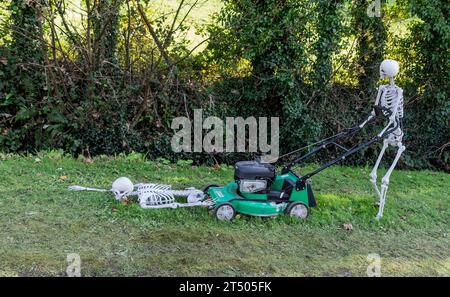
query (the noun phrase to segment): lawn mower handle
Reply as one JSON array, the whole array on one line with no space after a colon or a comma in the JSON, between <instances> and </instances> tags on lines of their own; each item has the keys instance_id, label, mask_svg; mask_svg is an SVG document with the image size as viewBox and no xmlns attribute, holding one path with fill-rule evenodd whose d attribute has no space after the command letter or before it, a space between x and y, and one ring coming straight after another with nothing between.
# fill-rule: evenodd
<instances>
[{"instance_id":1,"label":"lawn mower handle","mask_svg":"<svg viewBox=\"0 0 450 297\"><path fill-rule=\"evenodd\" d=\"M302 176L299 179L296 183L296 190L300 190L305 188L306 181L313 176L327 168L343 160L347 157L359 151L364 148L369 146L373 143L383 139L393 132L399 127L399 123L395 122L390 125L395 124L392 128L388 129L383 133L381 135L377 135L371 139L367 142L361 144L349 150L345 153L339 157L332 160L323 165L317 169Z\"/></svg>"},{"instance_id":2,"label":"lawn mower handle","mask_svg":"<svg viewBox=\"0 0 450 297\"><path fill-rule=\"evenodd\" d=\"M299 164L303 161L307 159L311 156L315 154L319 151L327 147L328 145L333 144L341 148L346 149L336 143L337 140L348 137L352 136L361 130L364 125L373 121L377 118L383 115L382 112L375 111L375 115L373 115L371 111L367 117L367 119L360 124L350 128L347 128L337 134L318 142L321 144L316 147L306 154L292 161L283 167L281 173L284 174L290 171L292 167ZM375 106L373 110L375 110Z\"/></svg>"},{"instance_id":3,"label":"lawn mower handle","mask_svg":"<svg viewBox=\"0 0 450 297\"><path fill-rule=\"evenodd\" d=\"M296 185L297 190L304 189L306 181L307 180L314 175L318 173L351 155L372 144L373 143L383 139L396 130L399 126L399 122L392 123L389 125L396 124L391 128L386 130L381 134L377 135L368 141L350 149L348 149L336 143L337 140L352 136L361 130L363 126L381 117L388 118L392 115L390 110L379 105L375 105L365 121L358 125L344 130L322 141L320 145L316 147L306 154L294 160L282 168L281 174L285 174L291 171L292 167L299 164L326 147L331 144L333 144L346 151L344 154L328 162L317 169L299 178L299 179Z\"/></svg>"}]
</instances>

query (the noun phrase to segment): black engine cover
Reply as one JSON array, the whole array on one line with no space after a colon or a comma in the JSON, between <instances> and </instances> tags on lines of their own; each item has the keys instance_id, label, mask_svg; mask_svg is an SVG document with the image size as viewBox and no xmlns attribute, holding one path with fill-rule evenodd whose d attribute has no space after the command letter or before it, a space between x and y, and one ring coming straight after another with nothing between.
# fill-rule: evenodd
<instances>
[{"instance_id":1,"label":"black engine cover","mask_svg":"<svg viewBox=\"0 0 450 297\"><path fill-rule=\"evenodd\" d=\"M240 161L235 164L235 180L246 179L254 180L255 179L263 179L274 180L276 174L275 167L268 163L262 163L255 161Z\"/></svg>"}]
</instances>

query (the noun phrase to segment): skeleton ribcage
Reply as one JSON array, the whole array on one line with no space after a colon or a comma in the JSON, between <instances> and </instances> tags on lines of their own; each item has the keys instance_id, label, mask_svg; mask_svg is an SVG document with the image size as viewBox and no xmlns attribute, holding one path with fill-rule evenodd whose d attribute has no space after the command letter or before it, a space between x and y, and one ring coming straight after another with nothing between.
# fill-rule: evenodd
<instances>
[{"instance_id":1,"label":"skeleton ribcage","mask_svg":"<svg viewBox=\"0 0 450 297\"><path fill-rule=\"evenodd\" d=\"M389 86L385 86L385 89L380 101L380 105L384 107L389 109L393 114L396 114L396 118L403 118L403 97L401 94L400 90L401 89L396 86L392 86L388 85ZM397 110L392 110L394 109L397 102L398 100L398 105Z\"/></svg>"},{"instance_id":2,"label":"skeleton ribcage","mask_svg":"<svg viewBox=\"0 0 450 297\"><path fill-rule=\"evenodd\" d=\"M403 118L403 97L400 87L387 85L384 89L383 95L381 96L380 105L384 107L389 109L392 113L396 115L395 118L396 121L400 121L401 118ZM387 139L389 144L393 145L397 145L398 143L402 141L403 133L401 126L401 122L395 131L390 134ZM394 110L397 103L398 101L398 105L397 110Z\"/></svg>"}]
</instances>

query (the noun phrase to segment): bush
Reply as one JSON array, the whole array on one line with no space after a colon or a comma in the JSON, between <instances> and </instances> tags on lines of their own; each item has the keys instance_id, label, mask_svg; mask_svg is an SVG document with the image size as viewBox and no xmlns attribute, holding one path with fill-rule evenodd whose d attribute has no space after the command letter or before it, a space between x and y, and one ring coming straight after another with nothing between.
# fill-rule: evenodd
<instances>
[{"instance_id":1,"label":"bush","mask_svg":"<svg viewBox=\"0 0 450 297\"><path fill-rule=\"evenodd\" d=\"M367 1L225 0L223 8L203 30L209 36L208 47L194 55L188 41L189 31L182 7L169 18L145 6L133 6L126 2L119 6L113 1L101 1L101 5L87 7L84 1L83 25L75 30L66 21L67 14L64 0L48 1L40 0L32 1L10 0L5 22L0 27L0 149L6 153L58 149L74 154L96 155L140 152L152 158L162 157L166 160L188 159L195 163L230 163L243 158L253 158L252 154L173 153L170 144L172 134L171 121L176 116L191 116L194 108L204 108L207 114L222 117L231 116L280 117L280 149L282 155L331 135L360 121L373 104L379 64L383 58L394 58L400 61L401 71L397 81L404 88L405 100L404 141L407 149L398 166L414 168L434 168L450 170L449 86L450 74L449 1L401 0L384 5L382 18L371 18L366 14ZM373 146L359 153L347 162L361 164L374 161L379 150ZM389 25L399 19L409 19L408 26L403 28L406 33L398 36L391 33ZM346 142L350 148L380 130L370 127L359 136ZM338 150L330 150L314 161L328 159L338 154Z\"/></svg>"}]
</instances>

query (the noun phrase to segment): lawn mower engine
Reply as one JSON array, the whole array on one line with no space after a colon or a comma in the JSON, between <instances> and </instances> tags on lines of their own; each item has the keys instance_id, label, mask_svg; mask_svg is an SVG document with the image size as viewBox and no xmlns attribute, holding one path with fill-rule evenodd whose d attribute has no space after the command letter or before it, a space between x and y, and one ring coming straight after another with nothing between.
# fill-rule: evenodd
<instances>
[{"instance_id":1,"label":"lawn mower engine","mask_svg":"<svg viewBox=\"0 0 450 297\"><path fill-rule=\"evenodd\" d=\"M276 175L275 167L268 163L261 163L257 161L240 161L235 164L235 172L234 177L236 182L238 186L238 190L242 196L248 193L268 193L273 182L274 182Z\"/></svg>"}]
</instances>

